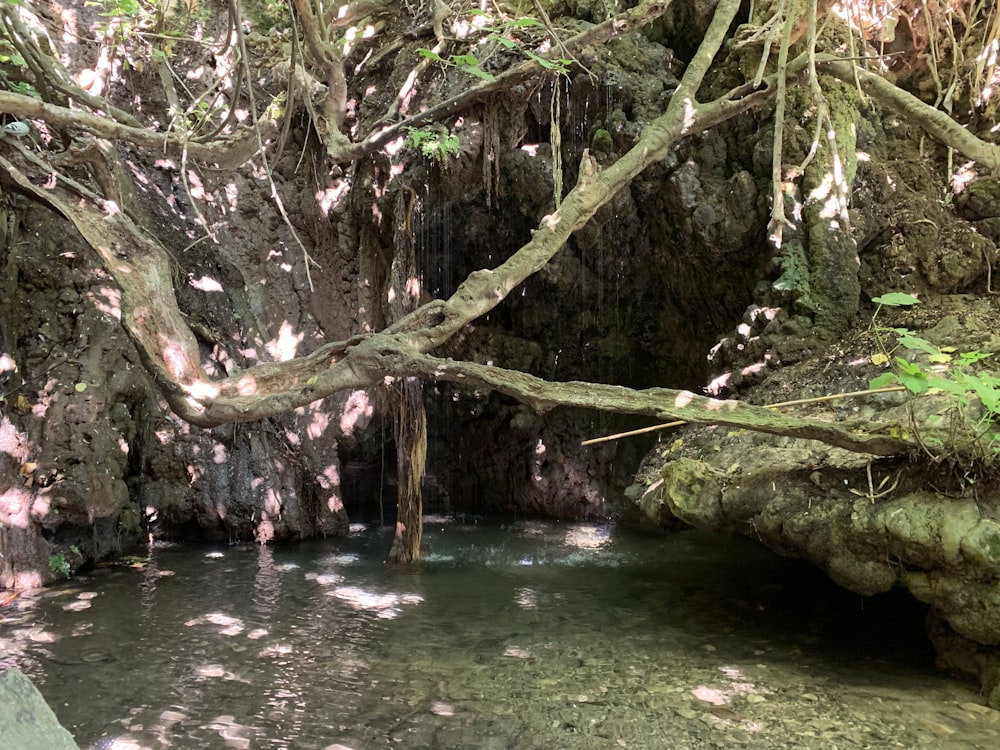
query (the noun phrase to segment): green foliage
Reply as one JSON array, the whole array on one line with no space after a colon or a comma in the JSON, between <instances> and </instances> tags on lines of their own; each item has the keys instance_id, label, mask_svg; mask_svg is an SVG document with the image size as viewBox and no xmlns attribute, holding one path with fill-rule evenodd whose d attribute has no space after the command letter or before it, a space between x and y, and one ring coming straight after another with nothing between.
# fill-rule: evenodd
<instances>
[{"instance_id":1,"label":"green foliage","mask_svg":"<svg viewBox=\"0 0 1000 750\"><path fill-rule=\"evenodd\" d=\"M27 64L23 57L18 51L7 34L7 30L0 27L0 84L6 89L21 94L38 98L39 94L33 85L20 79L29 72Z\"/></svg>"},{"instance_id":2,"label":"green foliage","mask_svg":"<svg viewBox=\"0 0 1000 750\"><path fill-rule=\"evenodd\" d=\"M461 150L459 137L442 125L437 124L418 128L407 127L407 136L405 144L408 149L420 153L423 157L434 160L440 163L445 163L451 158L458 156Z\"/></svg>"},{"instance_id":3,"label":"green foliage","mask_svg":"<svg viewBox=\"0 0 1000 750\"><path fill-rule=\"evenodd\" d=\"M429 49L421 48L417 50L419 54L447 66L455 67L464 72L491 83L497 80L493 75L481 68L479 61L474 54L456 55L452 55L446 59Z\"/></svg>"},{"instance_id":4,"label":"green foliage","mask_svg":"<svg viewBox=\"0 0 1000 750\"><path fill-rule=\"evenodd\" d=\"M574 61L570 59L547 59L537 54L530 49L527 42L519 40L515 35L518 30L543 26L541 22L533 18L525 17L506 22L498 26L486 26L481 29L486 35L476 45L487 51L487 56L497 49L512 51L532 60L544 68L563 75L568 75L569 67ZM430 49L419 48L418 53L447 67L451 67L490 83L495 82L495 76L483 68L483 61L471 53L442 57ZM484 12L477 10L469 12L473 16L486 16Z\"/></svg>"},{"instance_id":5,"label":"green foliage","mask_svg":"<svg viewBox=\"0 0 1000 750\"><path fill-rule=\"evenodd\" d=\"M914 395L932 392L948 393L953 397L960 414L964 414L973 403L980 403L984 411L975 424L977 438L985 437L989 442L994 456L1000 456L1000 436L994 428L1000 425L1000 378L975 366L993 354L974 350L960 352L954 347L939 347L904 327L885 327L876 325L874 329L883 349L881 357L873 357L873 361L889 363L891 370L873 379L869 384L871 389L900 385ZM893 293L872 299L878 306L873 321L883 307L899 307L919 304L919 299L903 293ZM926 354L926 363L914 362L893 353L898 347ZM891 335L896 342L891 350L885 346L885 335Z\"/></svg>"},{"instance_id":6,"label":"green foliage","mask_svg":"<svg viewBox=\"0 0 1000 750\"><path fill-rule=\"evenodd\" d=\"M71 569L69 564L62 552L57 552L49 556L48 563L52 572L64 575L67 579L71 577Z\"/></svg>"}]
</instances>

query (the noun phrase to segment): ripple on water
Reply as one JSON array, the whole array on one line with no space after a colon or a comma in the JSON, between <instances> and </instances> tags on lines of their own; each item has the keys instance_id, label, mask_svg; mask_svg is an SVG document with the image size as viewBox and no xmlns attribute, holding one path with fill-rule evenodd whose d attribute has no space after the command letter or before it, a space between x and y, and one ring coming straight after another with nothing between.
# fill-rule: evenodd
<instances>
[{"instance_id":1,"label":"ripple on water","mask_svg":"<svg viewBox=\"0 0 1000 750\"><path fill-rule=\"evenodd\" d=\"M389 536L370 529L321 544L208 552L181 547L156 548L146 571L114 571L19 602L0 619L0 665L21 667L34 679L83 748L95 742L109 748L299 748L456 747L537 749L761 747L816 750L834 747L991 748L1000 746L1000 714L981 706L973 689L934 673L927 653L912 645L920 610L897 598L888 607L838 591L809 569L744 545L688 534L672 537L626 532L605 525L528 522L496 527L481 520L473 526L454 523L434 526L423 563L406 569L382 564Z\"/></svg>"}]
</instances>

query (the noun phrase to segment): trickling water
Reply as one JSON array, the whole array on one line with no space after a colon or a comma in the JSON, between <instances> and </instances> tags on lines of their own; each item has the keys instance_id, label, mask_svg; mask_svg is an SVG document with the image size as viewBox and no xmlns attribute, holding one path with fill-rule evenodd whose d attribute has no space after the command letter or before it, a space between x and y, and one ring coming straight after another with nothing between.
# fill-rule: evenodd
<instances>
[{"instance_id":1,"label":"trickling water","mask_svg":"<svg viewBox=\"0 0 1000 750\"><path fill-rule=\"evenodd\" d=\"M384 566L390 533L366 530L343 539L287 547L157 548L145 569L102 571L38 595L23 595L0 613L0 667L18 666L33 679L83 748L281 748L511 748L526 749L627 748L995 748L1000 740L1000 714L982 708L972 687L935 674L920 629L920 608L903 598L864 600L835 588L810 567L768 555L744 540L728 542L694 533L664 536L590 525L525 522L505 525L430 523L425 536L427 559L411 569Z\"/></svg>"}]
</instances>

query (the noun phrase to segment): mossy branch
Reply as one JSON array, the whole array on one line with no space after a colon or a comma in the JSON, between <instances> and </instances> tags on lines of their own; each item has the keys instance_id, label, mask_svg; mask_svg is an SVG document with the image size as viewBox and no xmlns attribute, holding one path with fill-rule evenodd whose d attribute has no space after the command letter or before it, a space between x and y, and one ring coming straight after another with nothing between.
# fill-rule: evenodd
<instances>
[{"instance_id":1,"label":"mossy branch","mask_svg":"<svg viewBox=\"0 0 1000 750\"><path fill-rule=\"evenodd\" d=\"M878 74L861 69L849 62L829 55L818 55L816 61L821 70L852 84L857 76L864 91L877 101L893 110L946 146L950 146L995 174L1000 174L1000 145L990 143L977 137L946 113L931 106L893 84Z\"/></svg>"}]
</instances>

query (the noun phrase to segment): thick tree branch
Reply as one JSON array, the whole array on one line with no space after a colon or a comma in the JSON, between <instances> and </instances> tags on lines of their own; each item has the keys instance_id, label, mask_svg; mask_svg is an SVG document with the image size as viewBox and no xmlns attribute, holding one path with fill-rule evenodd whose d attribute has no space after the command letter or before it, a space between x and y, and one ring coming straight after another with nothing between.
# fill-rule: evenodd
<instances>
[{"instance_id":1,"label":"thick tree branch","mask_svg":"<svg viewBox=\"0 0 1000 750\"><path fill-rule=\"evenodd\" d=\"M209 143L200 143L164 133L158 133L148 129L128 126L104 117L47 103L33 97L8 92L0 91L0 110L22 118L41 119L53 127L82 130L103 139L125 141L161 153L180 158L186 147L188 159L205 164L213 164L223 169L235 169L253 157L258 149L257 137L252 127L242 127L234 136ZM276 124L269 120L260 120L263 140L270 137L278 131Z\"/></svg>"},{"instance_id":2,"label":"thick tree branch","mask_svg":"<svg viewBox=\"0 0 1000 750\"><path fill-rule=\"evenodd\" d=\"M850 84L859 79L864 91L884 105L892 109L945 145L951 147L996 174L1000 174L1000 145L993 144L978 138L944 112L929 105L893 84L878 74L859 68L851 63L828 55L821 55L815 60L821 69Z\"/></svg>"},{"instance_id":3,"label":"thick tree branch","mask_svg":"<svg viewBox=\"0 0 1000 750\"><path fill-rule=\"evenodd\" d=\"M790 437L818 440L850 451L880 455L898 455L917 450L917 442L888 435L891 429L902 432L901 426L882 423L852 422L836 423L795 418L762 406L755 406L733 400L716 400L685 391L662 388L635 390L626 387L575 381L549 382L525 373L510 371L475 363L441 359L404 350L381 350L385 370L419 376L431 380L452 382L491 389L512 397L542 413L558 406L574 406L622 414L647 415L658 419L723 425Z\"/></svg>"}]
</instances>

